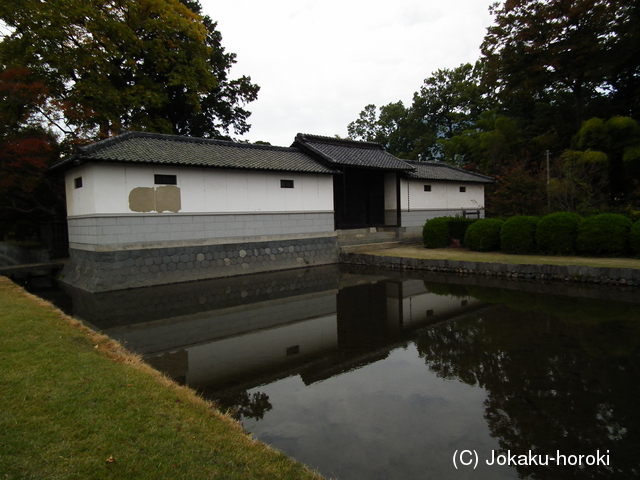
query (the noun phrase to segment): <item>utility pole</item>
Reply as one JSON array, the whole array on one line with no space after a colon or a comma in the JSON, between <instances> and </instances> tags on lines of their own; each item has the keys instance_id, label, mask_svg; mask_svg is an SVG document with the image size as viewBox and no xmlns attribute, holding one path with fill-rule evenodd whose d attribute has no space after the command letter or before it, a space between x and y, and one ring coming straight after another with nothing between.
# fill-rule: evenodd
<instances>
[{"instance_id":1,"label":"utility pole","mask_svg":"<svg viewBox=\"0 0 640 480\"><path fill-rule=\"evenodd\" d=\"M550 211L550 154L549 150L546 150L546 157L547 179L547 191L548 209L548 213L552 213Z\"/></svg>"}]
</instances>

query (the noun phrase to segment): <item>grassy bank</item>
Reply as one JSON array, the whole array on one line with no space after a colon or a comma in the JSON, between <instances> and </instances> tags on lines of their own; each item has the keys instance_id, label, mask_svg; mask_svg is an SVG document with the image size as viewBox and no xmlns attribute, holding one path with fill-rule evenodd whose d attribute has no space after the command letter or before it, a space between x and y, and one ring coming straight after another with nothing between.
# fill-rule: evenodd
<instances>
[{"instance_id":1,"label":"grassy bank","mask_svg":"<svg viewBox=\"0 0 640 480\"><path fill-rule=\"evenodd\" d=\"M421 245L404 245L391 248L384 248L369 246L351 250L355 253L363 253L375 255L412 258L461 261L497 263L539 265L575 265L592 267L640 269L640 259L622 258L603 258L567 256L525 255L508 254L500 252L476 252L461 248L428 249Z\"/></svg>"},{"instance_id":2,"label":"grassy bank","mask_svg":"<svg viewBox=\"0 0 640 480\"><path fill-rule=\"evenodd\" d=\"M61 479L65 478L118 479L322 479L302 465L245 435L237 423L220 413L186 387L178 386L124 350L119 344L89 330L45 302L27 293L4 277L0 277L0 479Z\"/></svg>"}]
</instances>

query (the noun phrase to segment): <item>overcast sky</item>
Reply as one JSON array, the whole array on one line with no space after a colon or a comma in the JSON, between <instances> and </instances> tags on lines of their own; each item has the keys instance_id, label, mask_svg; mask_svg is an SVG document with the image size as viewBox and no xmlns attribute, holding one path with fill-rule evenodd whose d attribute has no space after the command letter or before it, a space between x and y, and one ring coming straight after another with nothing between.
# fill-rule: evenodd
<instances>
[{"instance_id":1,"label":"overcast sky","mask_svg":"<svg viewBox=\"0 0 640 480\"><path fill-rule=\"evenodd\" d=\"M476 61L479 57L479 47L488 27L493 22L488 9L493 0L285 0L201 0L204 12L217 22L225 50L237 54L237 62L232 71L232 79L246 74L261 87L257 101L249 104L251 131L240 138L254 142L260 140L269 142L273 145L290 146L297 132L331 136L347 137L347 124L356 119L365 105L373 103L378 107L401 100L408 106L425 79L438 69L456 67L463 63Z\"/></svg>"}]
</instances>

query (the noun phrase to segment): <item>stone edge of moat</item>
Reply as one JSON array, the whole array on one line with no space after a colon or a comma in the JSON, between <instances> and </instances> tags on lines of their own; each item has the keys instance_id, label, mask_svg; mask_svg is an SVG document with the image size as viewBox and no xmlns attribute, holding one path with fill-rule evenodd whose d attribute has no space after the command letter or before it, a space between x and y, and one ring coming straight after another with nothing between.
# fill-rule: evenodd
<instances>
[{"instance_id":1,"label":"stone edge of moat","mask_svg":"<svg viewBox=\"0 0 640 480\"><path fill-rule=\"evenodd\" d=\"M352 253L342 252L340 256L340 262L349 265L358 265L411 270L422 270L431 272L473 275L481 275L487 277L499 277L509 279L516 279L569 282L640 287L640 269L624 268L594 267L574 265L526 264L496 263L438 259L426 259L377 255L365 253Z\"/></svg>"}]
</instances>

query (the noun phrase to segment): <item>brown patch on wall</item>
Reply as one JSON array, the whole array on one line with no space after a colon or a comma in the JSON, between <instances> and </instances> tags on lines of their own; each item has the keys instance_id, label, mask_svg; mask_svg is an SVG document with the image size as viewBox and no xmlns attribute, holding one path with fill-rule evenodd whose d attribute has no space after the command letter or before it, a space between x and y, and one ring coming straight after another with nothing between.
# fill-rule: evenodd
<instances>
[{"instance_id":1,"label":"brown patch on wall","mask_svg":"<svg viewBox=\"0 0 640 480\"><path fill-rule=\"evenodd\" d=\"M179 187L170 185L157 187L155 190L156 211L160 213L167 211L175 213L179 212L181 209L181 199Z\"/></svg>"},{"instance_id":2,"label":"brown patch on wall","mask_svg":"<svg viewBox=\"0 0 640 480\"><path fill-rule=\"evenodd\" d=\"M138 187L133 189L129 195L129 207L132 212L150 212L154 211L161 213L166 211L176 213L181 210L181 199L179 186L161 186L156 188L148 187Z\"/></svg>"},{"instance_id":3,"label":"brown patch on wall","mask_svg":"<svg viewBox=\"0 0 640 480\"><path fill-rule=\"evenodd\" d=\"M155 201L154 188L150 187L139 187L132 190L129 195L129 207L131 211L138 212L152 212L155 208Z\"/></svg>"}]
</instances>

